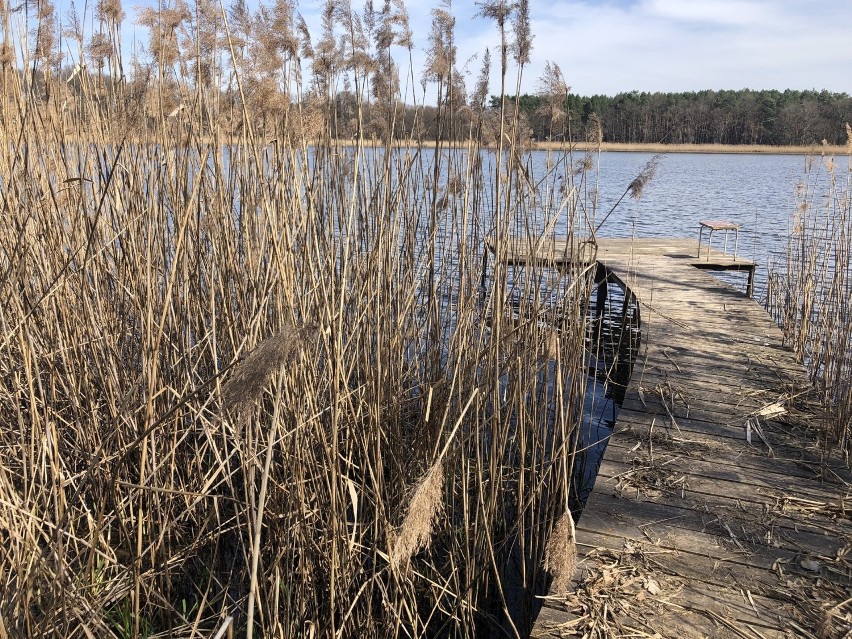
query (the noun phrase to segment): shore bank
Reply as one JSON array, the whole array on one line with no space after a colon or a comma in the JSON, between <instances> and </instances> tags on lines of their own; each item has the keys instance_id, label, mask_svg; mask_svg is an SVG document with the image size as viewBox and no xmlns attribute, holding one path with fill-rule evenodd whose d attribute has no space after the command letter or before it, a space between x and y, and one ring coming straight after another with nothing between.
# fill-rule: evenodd
<instances>
[{"instance_id":1,"label":"shore bank","mask_svg":"<svg viewBox=\"0 0 852 639\"><path fill-rule=\"evenodd\" d=\"M849 146L837 145L811 145L789 146L757 145L693 144L633 143L602 142L600 146L600 152L630 152L663 154L676 153L728 154L823 155L831 156L852 154ZM538 150L563 151L570 148L576 151L595 151L599 148L596 143L580 142L569 143L561 142L545 142L539 141L530 143L530 148ZM395 147L418 146L425 148L433 148L437 145L435 141L410 142L406 140L396 140ZM443 142L441 146L445 148L463 148L467 146L466 140L457 142ZM353 146L355 141L347 140L337 140L337 146ZM364 146L382 146L373 140L364 140ZM497 148L489 144L486 148Z\"/></svg>"},{"instance_id":2,"label":"shore bank","mask_svg":"<svg viewBox=\"0 0 852 639\"><path fill-rule=\"evenodd\" d=\"M692 144L633 143L602 142L599 147L600 152L625 152L667 154L679 153L710 154L757 154L776 155L833 156L852 155L852 145L810 145L788 146L757 145ZM559 141L533 141L528 147L534 150L561 152L570 149L581 152L598 150L598 144L587 142L566 143ZM215 139L211 136L200 136L206 144L218 143L223 145L244 144L247 139L243 136L225 136ZM394 146L398 148L412 147L435 148L438 144L433 140L424 140L420 141L401 139L395 141ZM131 134L124 139L133 143L162 143L162 140ZM468 141L462 140L455 142L441 142L441 148L468 148ZM340 147L354 147L356 142L350 139L338 139L331 144ZM364 147L383 147L383 143L377 140L364 139L362 143ZM261 147L278 143L277 138L261 138L257 140ZM76 136L68 136L67 141L82 142L89 139ZM0 142L6 142L10 139L0 131ZM482 148L496 149L496 145L487 145Z\"/></svg>"},{"instance_id":3,"label":"shore bank","mask_svg":"<svg viewBox=\"0 0 852 639\"><path fill-rule=\"evenodd\" d=\"M799 155L843 155L849 151L844 147L839 145L779 146L763 145L688 144L637 144L604 142L601 146L601 152L633 152L656 153L698 153L721 154L776 154ZM549 142L536 143L536 148L545 150L563 148L564 144ZM573 147L579 150L596 149L595 145L586 143L576 143Z\"/></svg>"}]
</instances>

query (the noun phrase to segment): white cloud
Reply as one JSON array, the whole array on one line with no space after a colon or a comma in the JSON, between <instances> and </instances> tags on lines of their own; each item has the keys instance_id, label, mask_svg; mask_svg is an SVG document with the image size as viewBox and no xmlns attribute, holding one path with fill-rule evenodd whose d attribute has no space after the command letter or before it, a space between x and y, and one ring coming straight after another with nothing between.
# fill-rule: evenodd
<instances>
[{"instance_id":1,"label":"white cloud","mask_svg":"<svg viewBox=\"0 0 852 639\"><path fill-rule=\"evenodd\" d=\"M526 73L525 90L535 91L535 79L541 72L547 59L557 62L577 94L614 93L636 89L648 91L682 91L706 89L773 88L821 88L852 93L847 25L852 23L852 3L847 0L807 1L778 0L770 4L757 0L645 0L638 2L588 2L576 1L532 4L534 41L533 61ZM482 39L476 22L461 26L470 33L461 39L472 46L495 45L495 36Z\"/></svg>"},{"instance_id":2,"label":"white cloud","mask_svg":"<svg viewBox=\"0 0 852 639\"><path fill-rule=\"evenodd\" d=\"M664 20L672 20L696 23L700 25L765 25L770 21L774 22L776 15L773 4L762 2L757 2L746 0L691 0L687 2L683 0L648 0L644 5L643 9L647 15L660 18Z\"/></svg>"}]
</instances>

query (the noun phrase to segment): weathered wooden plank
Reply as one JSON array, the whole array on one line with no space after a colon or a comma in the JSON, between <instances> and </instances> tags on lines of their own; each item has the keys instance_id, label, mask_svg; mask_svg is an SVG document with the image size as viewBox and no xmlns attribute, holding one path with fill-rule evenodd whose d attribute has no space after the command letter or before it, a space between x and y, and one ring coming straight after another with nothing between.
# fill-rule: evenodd
<instances>
[{"instance_id":1,"label":"weathered wooden plank","mask_svg":"<svg viewBox=\"0 0 852 639\"><path fill-rule=\"evenodd\" d=\"M761 493L751 492L726 482L698 481L694 475L680 483L677 476L672 477L676 483L668 485L665 477L658 483L635 487L618 476L607 475L598 475L596 489L601 495L601 501L594 501L596 508L604 502L614 509L618 506L620 515L629 512L633 516L647 516L655 520L667 520L671 526L728 537L737 547L740 542L755 547L785 548L795 553L833 556L846 545L846 540L837 536L838 526L830 518L815 516L813 522L824 526L810 525L812 520L794 515L782 517L786 503L780 495L777 500L765 490ZM584 529L592 525L581 517ZM613 470L610 466L601 473ZM818 504L818 500L808 500ZM727 487L727 494L722 494Z\"/></svg>"},{"instance_id":2,"label":"weathered wooden plank","mask_svg":"<svg viewBox=\"0 0 852 639\"><path fill-rule=\"evenodd\" d=\"M648 454L642 454L642 463L635 465L636 454L622 446L614 446L605 457L605 462L615 464L609 472L614 477L636 467L648 469L649 473L658 468L663 469L668 476L685 476L696 486L703 479L715 484L728 494L754 502L754 497L747 499L747 495L760 493L768 496L761 501L768 503L791 495L791 490L801 497L817 501L840 511L846 508L845 501L852 497L848 488L830 484L820 484L816 479L810 480L799 477L792 477L783 471L783 462L769 459L763 468L756 469L760 464L759 457L751 457L752 466L732 462L725 465L717 460L724 450L709 448L707 456L714 461L709 461L698 456L678 455L657 446L655 462L648 462Z\"/></svg>"},{"instance_id":3,"label":"weathered wooden plank","mask_svg":"<svg viewBox=\"0 0 852 639\"><path fill-rule=\"evenodd\" d=\"M846 497L837 491L846 487L840 481L848 483L851 478L847 468L833 464L827 466L831 473L825 476L826 467L818 458L806 456L806 451L799 447L787 447L782 450L798 457L789 457L778 454L782 449L773 448L774 454L770 456L757 435L753 435L755 444L749 445L744 436L740 438L704 437L704 433L689 433L682 428L680 434L676 431L665 432L656 427L653 432L648 424L621 424L618 437L608 443L613 447L608 460L628 463L640 456L646 458L652 453L663 459L678 455L688 459L701 458L712 458L714 464L721 466L731 466L755 473L777 475L787 480L794 479L827 484L824 488L833 498L840 499ZM649 447L649 436L653 438Z\"/></svg>"},{"instance_id":4,"label":"weathered wooden plank","mask_svg":"<svg viewBox=\"0 0 852 639\"><path fill-rule=\"evenodd\" d=\"M775 583L760 582L768 573L741 567L738 577L751 570L753 582L751 588L744 587L731 571L731 566L702 556L639 542L628 541L617 551L606 550L611 543L609 536L591 533L587 536L590 543L580 542L580 551L586 557L579 567L588 585L575 596L551 598L543 610L537 636L561 636L575 628L580 635L589 623L584 617L584 607L595 606L596 591L602 575L614 575L616 598L609 604L627 609L629 619L623 626L652 629L664 636L727 636L723 630L730 631L731 627L717 622L720 615L739 626L750 626L769 636L780 636L786 604L771 597L777 589ZM686 616L689 621L686 625L672 624L678 613L687 611L699 617ZM618 579L619 575L627 575L626 579ZM588 582L590 577L598 581Z\"/></svg>"},{"instance_id":5,"label":"weathered wooden plank","mask_svg":"<svg viewBox=\"0 0 852 639\"><path fill-rule=\"evenodd\" d=\"M584 557L588 557L592 550L604 548L616 553L625 552L633 552L639 555L654 572L689 580L712 584L721 589L728 587L748 589L754 599L763 606L777 605L774 598L779 580L777 576L764 570L719 561L704 554L695 554L684 550L663 548L654 544L647 540L632 544L623 539L617 547L613 549L620 539L590 530L584 530L582 540L578 541L578 550Z\"/></svg>"},{"instance_id":6,"label":"weathered wooden plank","mask_svg":"<svg viewBox=\"0 0 852 639\"><path fill-rule=\"evenodd\" d=\"M649 542L656 546L704 556L719 561L771 571L777 561L794 562L798 553L782 548L771 548L748 542L728 533L723 534L708 525L712 518L708 516L704 522L698 513L692 513L687 509L674 508L652 502L637 502L627 499L621 499L604 491L591 495L580 521L577 539L582 542L582 533L586 530L637 542Z\"/></svg>"},{"instance_id":7,"label":"weathered wooden plank","mask_svg":"<svg viewBox=\"0 0 852 639\"><path fill-rule=\"evenodd\" d=\"M777 399L782 393L789 394L790 389L807 387L804 380L791 380L789 375L780 375L778 369L771 368L766 364L760 365L745 362L711 361L706 358L687 356L677 356L667 351L661 351L657 360L648 363L640 362L633 368L641 374L641 382L635 385L645 389L652 388L658 384L669 382L677 384L678 388L691 388L698 392L705 392L709 389L728 392L732 396L753 395L758 398L772 395ZM733 378L736 374L740 379Z\"/></svg>"},{"instance_id":8,"label":"weathered wooden plank","mask_svg":"<svg viewBox=\"0 0 852 639\"><path fill-rule=\"evenodd\" d=\"M649 389L644 392L645 401L626 396L623 408L635 411L645 408L650 417L657 417L659 427L677 426L670 424L669 412L671 412L678 427L683 428L681 421L691 420L740 428L745 428L745 423L747 419L763 406L753 405L732 406L730 411L723 410L726 404L703 401L691 396L687 400L689 405L688 414L686 409L679 399L675 399L674 408L670 404L668 412L659 399L653 397Z\"/></svg>"}]
</instances>

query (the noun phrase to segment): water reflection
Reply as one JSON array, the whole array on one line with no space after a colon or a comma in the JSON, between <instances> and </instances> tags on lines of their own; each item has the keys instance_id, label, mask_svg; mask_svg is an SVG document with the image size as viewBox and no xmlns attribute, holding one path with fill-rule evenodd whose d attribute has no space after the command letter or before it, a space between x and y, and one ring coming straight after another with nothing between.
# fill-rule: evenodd
<instances>
[{"instance_id":1,"label":"water reflection","mask_svg":"<svg viewBox=\"0 0 852 639\"><path fill-rule=\"evenodd\" d=\"M571 507L576 522L579 518L586 501L593 488L607 443L613 431L632 374L633 366L641 344L641 326L639 306L634 295L626 293L624 289L602 266L598 273L596 298L587 310L587 326L586 345L589 381L584 406L585 418L581 426Z\"/></svg>"}]
</instances>

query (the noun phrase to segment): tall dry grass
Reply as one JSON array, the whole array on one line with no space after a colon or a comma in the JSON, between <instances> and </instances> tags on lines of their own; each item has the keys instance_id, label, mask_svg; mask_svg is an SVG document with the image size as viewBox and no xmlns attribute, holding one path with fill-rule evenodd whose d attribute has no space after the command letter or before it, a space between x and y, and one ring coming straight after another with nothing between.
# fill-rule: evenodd
<instances>
[{"instance_id":1,"label":"tall dry grass","mask_svg":"<svg viewBox=\"0 0 852 639\"><path fill-rule=\"evenodd\" d=\"M791 228L784 260L769 270L767 308L782 328L787 342L803 360L821 400L825 414L824 423L815 424L828 446L837 448L848 460L851 447L852 423L852 345L849 328L852 323L852 187L852 130L847 123L847 167L828 154L809 158L804 176L797 189L797 208L791 220Z\"/></svg>"},{"instance_id":2,"label":"tall dry grass","mask_svg":"<svg viewBox=\"0 0 852 639\"><path fill-rule=\"evenodd\" d=\"M327 31L315 44L315 85L303 85L293 60L286 67L295 88L285 107L258 118L245 77L235 32L226 33L234 72L230 103L197 66L178 64L164 48L146 76L115 85L83 68L70 84L49 73L23 73L4 63L0 137L0 425L0 636L95 637L325 636L522 635L530 625L547 562L560 566L551 533L563 529L587 384L584 311L594 270L578 262L557 272L538 266L513 274L499 261L509 235L566 229L573 243L586 238L594 210L584 206L584 159L578 169L569 149L552 155L544 175L533 175L517 114L501 111L498 150L486 151L474 101L460 119L454 51L432 52L442 128L465 128L465 147L432 149L415 134L393 151L359 133L351 147L338 147L333 105L344 74L357 86L368 87L375 67L364 63L357 16L338 9L327 14ZM498 238L494 268L480 291L483 239L489 233ZM452 31L448 14L437 13L436 43ZM506 26L500 13L505 78ZM222 126L225 115L240 126Z\"/></svg>"}]
</instances>

